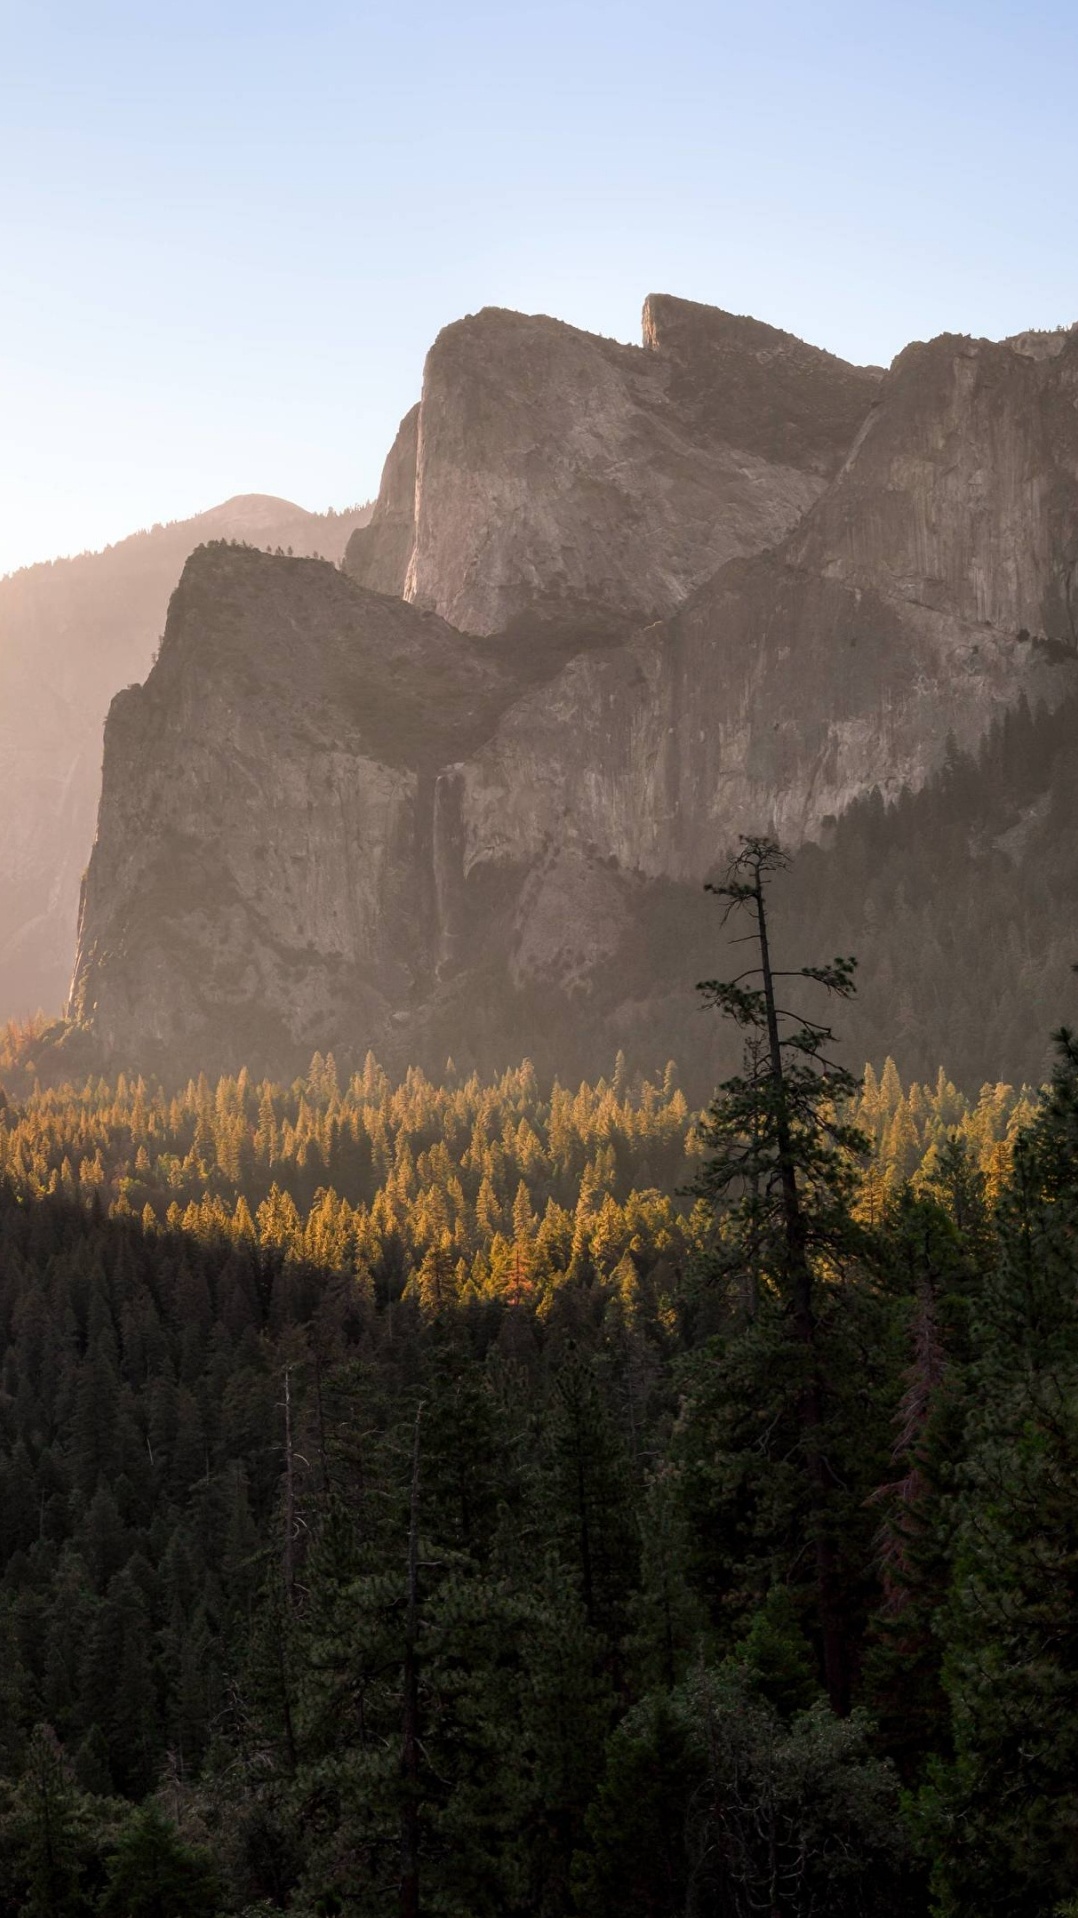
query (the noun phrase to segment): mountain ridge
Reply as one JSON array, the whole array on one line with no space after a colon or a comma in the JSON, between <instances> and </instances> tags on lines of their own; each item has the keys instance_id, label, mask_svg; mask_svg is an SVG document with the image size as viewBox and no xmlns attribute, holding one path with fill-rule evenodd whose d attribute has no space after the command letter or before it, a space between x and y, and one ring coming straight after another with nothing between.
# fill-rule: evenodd
<instances>
[{"instance_id":1,"label":"mountain ridge","mask_svg":"<svg viewBox=\"0 0 1078 1918\"><path fill-rule=\"evenodd\" d=\"M406 415L389 456L370 525L349 541L345 566L358 580L440 613L463 630L511 635L519 623L619 627L668 614L728 558L761 549L789 531L822 488L873 398L880 378L757 322L652 294L644 306L642 346L612 341L556 320L488 307L441 330L427 357L420 406Z\"/></svg>"},{"instance_id":2,"label":"mountain ridge","mask_svg":"<svg viewBox=\"0 0 1078 1918\"><path fill-rule=\"evenodd\" d=\"M671 987L664 956L650 981L639 954L667 951L662 922L689 924L668 888L699 888L743 832L773 832L791 847L825 838L855 801L922 789L954 749L973 753L1005 711L1059 707L1078 681L1068 582L1078 557L1078 331L1040 349L947 336L907 348L883 377L847 366L757 323L655 296L646 308L651 347L624 347L547 320L489 312L446 328L428 357L422 402L403 422L369 527L350 538L343 578L313 564L207 547L190 561L170 622L209 663L170 697L170 637L145 689L111 717L100 830L87 880L71 1012L101 1039L192 1063L234 1041L238 1021L259 1058L391 1044L457 1051L454 1032L472 1029L478 1046L524 1050L537 1021L580 1033L590 1003L623 1039L660 1032ZM253 837L268 819L293 868L263 884ZM676 519L706 470L714 525ZM788 524L790 467L767 457L776 447L803 460L801 506ZM248 649L233 695L224 694L231 619ZM746 454L719 440L716 421L762 450ZM611 450L632 447L635 465L611 479ZM250 832L233 778L239 758L252 814ZM328 659L337 660L334 700L318 692ZM471 633L447 616L474 613Z\"/></svg>"},{"instance_id":3,"label":"mountain ridge","mask_svg":"<svg viewBox=\"0 0 1078 1918\"><path fill-rule=\"evenodd\" d=\"M100 551L35 563L0 579L0 813L6 825L0 840L0 1017L60 1006L67 997L77 924L80 881L94 838L100 783L101 734L110 699L121 686L147 675L164 622L168 599L191 549L211 532L340 555L350 532L368 508L318 515L271 496L244 493L193 518L142 530Z\"/></svg>"}]
</instances>

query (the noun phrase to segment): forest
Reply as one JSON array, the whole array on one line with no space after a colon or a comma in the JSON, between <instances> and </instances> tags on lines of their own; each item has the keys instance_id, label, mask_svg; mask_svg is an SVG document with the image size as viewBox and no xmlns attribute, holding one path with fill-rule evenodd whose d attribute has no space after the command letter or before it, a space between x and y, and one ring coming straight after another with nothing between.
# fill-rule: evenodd
<instances>
[{"instance_id":1,"label":"forest","mask_svg":"<svg viewBox=\"0 0 1078 1918\"><path fill-rule=\"evenodd\" d=\"M817 954L848 944L859 955L858 995L841 1022L848 1064L858 1065L884 1042L905 1076L924 1078L943 1060L957 1083L974 1088L985 1078L1041 1080L1051 1073L1051 1028L1074 1011L1072 962L1078 950L1078 867L1073 826L1078 766L1073 747L1078 701L1071 695L1053 711L1020 702L996 721L975 752L961 753L952 740L943 764L916 793L907 789L887 804L877 789L856 801L835 820L824 845L804 844L774 900L784 946Z\"/></svg>"},{"instance_id":2,"label":"forest","mask_svg":"<svg viewBox=\"0 0 1078 1918\"><path fill-rule=\"evenodd\" d=\"M704 999L744 1040L743 1063L704 1112L689 1109L673 1061L645 1076L618 1057L595 1084L542 1083L528 1062L489 1082L454 1070L391 1079L372 1056L352 1075L321 1054L288 1086L237 1075L171 1087L129 1076L43 1086L34 1076L35 1027L9 1028L0 1049L0 1914L41 1918L293 1913L620 1918L1048 1917L1078 1911L1078 1570L1078 1041L1060 1032L1046 1087L903 1083L892 1061L855 1079L831 1062L828 999L852 997L850 961L798 968L789 1018L751 981L709 981ZM752 857L726 891L733 911L754 910Z\"/></svg>"}]
</instances>

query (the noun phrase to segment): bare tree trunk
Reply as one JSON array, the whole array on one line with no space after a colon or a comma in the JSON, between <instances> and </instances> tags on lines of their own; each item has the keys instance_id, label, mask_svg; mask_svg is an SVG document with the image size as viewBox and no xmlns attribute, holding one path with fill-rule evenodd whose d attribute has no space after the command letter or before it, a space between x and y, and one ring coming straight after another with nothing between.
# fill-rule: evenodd
<instances>
[{"instance_id":1,"label":"bare tree trunk","mask_svg":"<svg viewBox=\"0 0 1078 1918\"><path fill-rule=\"evenodd\" d=\"M807 1253L805 1222L797 1187L796 1168L786 1100L785 1079L761 875L758 869L755 878L755 899L771 1073L775 1097L775 1123L783 1206L787 1270L793 1293L795 1319L800 1337L812 1336L812 1275Z\"/></svg>"},{"instance_id":2,"label":"bare tree trunk","mask_svg":"<svg viewBox=\"0 0 1078 1918\"><path fill-rule=\"evenodd\" d=\"M290 1774L294 1776L298 1762L298 1753L292 1712L287 1650L287 1628L288 1614L286 1610L281 1632L277 1635L276 1652L281 1700L283 1726Z\"/></svg>"},{"instance_id":3,"label":"bare tree trunk","mask_svg":"<svg viewBox=\"0 0 1078 1918\"><path fill-rule=\"evenodd\" d=\"M415 1418L410 1503L403 1678L403 1710L401 1766L403 1793L401 1819L401 1865L398 1909L401 1918L419 1918L419 1693L418 1689L419 1555L418 1532L421 1404Z\"/></svg>"},{"instance_id":4,"label":"bare tree trunk","mask_svg":"<svg viewBox=\"0 0 1078 1918\"><path fill-rule=\"evenodd\" d=\"M755 898L771 1072L774 1087L776 1137L783 1204L786 1268L791 1291L795 1334L805 1348L808 1375L801 1399L800 1423L810 1485L815 1541L817 1599L821 1631L825 1682L832 1708L841 1714L849 1710L849 1685L844 1642L837 1607L838 1571L834 1547L825 1530L828 1495L827 1472L822 1447L822 1409L816 1345L812 1269L808 1251L806 1223L798 1191L796 1166L787 1105L784 1070L761 875L758 868L755 877Z\"/></svg>"},{"instance_id":5,"label":"bare tree trunk","mask_svg":"<svg viewBox=\"0 0 1078 1918\"><path fill-rule=\"evenodd\" d=\"M324 1498L328 1494L330 1486L322 1389L322 1370L321 1355L316 1347L314 1355L314 1373L318 1427L318 1437L321 1491Z\"/></svg>"},{"instance_id":6,"label":"bare tree trunk","mask_svg":"<svg viewBox=\"0 0 1078 1918\"><path fill-rule=\"evenodd\" d=\"M295 1573L295 1496L291 1393L291 1365L286 1365L284 1373L285 1455L285 1502L282 1562L284 1590L287 1603L290 1607L293 1601Z\"/></svg>"}]
</instances>

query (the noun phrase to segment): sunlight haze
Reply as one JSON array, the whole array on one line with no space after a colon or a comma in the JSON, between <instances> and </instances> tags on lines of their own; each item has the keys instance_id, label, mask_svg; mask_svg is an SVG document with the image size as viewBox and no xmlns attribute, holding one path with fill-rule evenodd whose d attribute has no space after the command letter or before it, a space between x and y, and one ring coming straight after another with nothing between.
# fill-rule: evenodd
<instances>
[{"instance_id":1,"label":"sunlight haze","mask_svg":"<svg viewBox=\"0 0 1078 1918\"><path fill-rule=\"evenodd\" d=\"M0 405L5 444L0 570L116 540L140 526L193 513L235 493L267 491L318 509L372 496L398 419L418 395L424 353L441 326L488 303L540 311L624 340L637 340L643 296L660 289L757 316L856 361L886 363L910 339L952 329L996 336L1078 319L1073 190L1078 155L1071 90L1078 16L1063 4L1002 5L702 4L462 4L265 6L12 4L0 3L0 239Z\"/></svg>"}]
</instances>

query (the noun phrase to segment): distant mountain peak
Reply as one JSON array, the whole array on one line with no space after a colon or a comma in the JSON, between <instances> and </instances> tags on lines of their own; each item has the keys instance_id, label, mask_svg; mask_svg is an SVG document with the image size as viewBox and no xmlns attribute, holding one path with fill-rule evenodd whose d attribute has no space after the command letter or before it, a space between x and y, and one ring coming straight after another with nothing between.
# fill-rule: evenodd
<instances>
[{"instance_id":1,"label":"distant mountain peak","mask_svg":"<svg viewBox=\"0 0 1078 1918\"><path fill-rule=\"evenodd\" d=\"M282 523L292 520L306 522L320 517L284 498L256 493L237 494L198 515L189 523L198 528L227 528L227 537L240 539L246 534L280 531Z\"/></svg>"}]
</instances>

